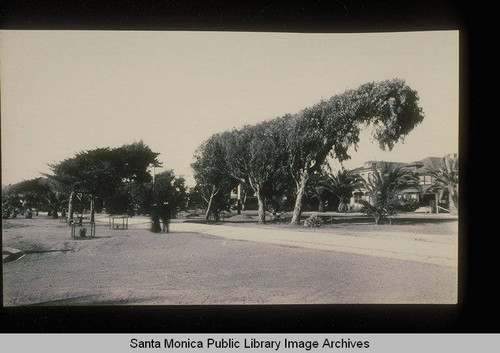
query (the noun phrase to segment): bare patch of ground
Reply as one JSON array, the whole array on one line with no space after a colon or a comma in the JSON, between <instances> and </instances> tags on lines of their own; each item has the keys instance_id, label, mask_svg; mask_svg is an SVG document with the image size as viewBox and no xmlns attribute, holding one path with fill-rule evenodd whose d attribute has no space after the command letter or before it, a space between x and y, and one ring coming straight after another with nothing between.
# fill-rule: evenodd
<instances>
[{"instance_id":1,"label":"bare patch of ground","mask_svg":"<svg viewBox=\"0 0 500 353\"><path fill-rule=\"evenodd\" d=\"M135 217L129 220L129 230L113 230L105 227L107 218L101 216L96 231L97 238L70 238L69 226L56 220L42 218L7 220L3 225L2 246L16 248L27 253L25 257L3 264L4 306L33 305L112 305L171 304L175 305L250 304L410 303L455 303L457 294L457 268L354 254L227 239L194 232L177 232L161 234L149 233L149 219L142 217ZM258 232L260 225L245 224ZM271 227L289 227L286 225L267 225ZM435 230L443 236L447 236L443 230ZM299 231L312 231L296 227Z\"/></svg>"}]
</instances>

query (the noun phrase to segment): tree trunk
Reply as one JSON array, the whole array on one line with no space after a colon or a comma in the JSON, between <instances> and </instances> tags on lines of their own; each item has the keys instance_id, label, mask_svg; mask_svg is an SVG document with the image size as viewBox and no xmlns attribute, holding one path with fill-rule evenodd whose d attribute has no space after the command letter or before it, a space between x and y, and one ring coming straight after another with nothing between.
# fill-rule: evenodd
<instances>
[{"instance_id":1,"label":"tree trunk","mask_svg":"<svg viewBox=\"0 0 500 353\"><path fill-rule=\"evenodd\" d=\"M245 206L247 198L247 193L245 190L244 195L244 197L243 198L241 208L243 212L245 210Z\"/></svg>"},{"instance_id":2,"label":"tree trunk","mask_svg":"<svg viewBox=\"0 0 500 353\"><path fill-rule=\"evenodd\" d=\"M448 195L449 201L449 203L450 213L454 215L458 215L458 193L456 192L455 191L453 187L449 187L448 189L449 197Z\"/></svg>"},{"instance_id":3,"label":"tree trunk","mask_svg":"<svg viewBox=\"0 0 500 353\"><path fill-rule=\"evenodd\" d=\"M325 212L325 204L324 200L320 198L319 201L318 212Z\"/></svg>"},{"instance_id":4,"label":"tree trunk","mask_svg":"<svg viewBox=\"0 0 500 353\"><path fill-rule=\"evenodd\" d=\"M264 224L265 222L265 206L264 201L260 192L260 186L259 182L251 178L249 178L249 182L252 189L254 192L255 197L256 195L258 206L258 223L260 224Z\"/></svg>"},{"instance_id":5,"label":"tree trunk","mask_svg":"<svg viewBox=\"0 0 500 353\"><path fill-rule=\"evenodd\" d=\"M237 189L237 214L240 215L241 215L242 206L241 199L241 183L239 183Z\"/></svg>"},{"instance_id":6,"label":"tree trunk","mask_svg":"<svg viewBox=\"0 0 500 353\"><path fill-rule=\"evenodd\" d=\"M265 215L265 210L264 203L262 199L259 195L257 195L258 209L258 222L259 224L263 224L266 222Z\"/></svg>"},{"instance_id":7,"label":"tree trunk","mask_svg":"<svg viewBox=\"0 0 500 353\"><path fill-rule=\"evenodd\" d=\"M383 225L386 219L386 214L384 211L380 210L381 211L376 211L374 215L375 224L378 225Z\"/></svg>"},{"instance_id":8,"label":"tree trunk","mask_svg":"<svg viewBox=\"0 0 500 353\"><path fill-rule=\"evenodd\" d=\"M215 186L213 186L212 189L210 196L210 199L209 199L207 208L205 216L205 220L209 220L210 216L210 214L212 206L213 199L216 194L215 190Z\"/></svg>"},{"instance_id":9,"label":"tree trunk","mask_svg":"<svg viewBox=\"0 0 500 353\"><path fill-rule=\"evenodd\" d=\"M259 224L263 224L266 222L265 215L265 207L264 202L260 193L260 189L258 185L256 186L255 193L257 198L258 206L258 222Z\"/></svg>"},{"instance_id":10,"label":"tree trunk","mask_svg":"<svg viewBox=\"0 0 500 353\"><path fill-rule=\"evenodd\" d=\"M71 225L71 221L73 220L74 212L74 207L73 202L74 204L74 197L75 193L76 192L72 191L69 198L68 209L68 225Z\"/></svg>"},{"instance_id":11,"label":"tree trunk","mask_svg":"<svg viewBox=\"0 0 500 353\"><path fill-rule=\"evenodd\" d=\"M302 210L302 203L303 197L305 193L306 186L309 176L309 175L306 168L303 169L301 173L300 180L298 188L297 193L291 224L294 225L299 225L300 223L300 218Z\"/></svg>"}]
</instances>

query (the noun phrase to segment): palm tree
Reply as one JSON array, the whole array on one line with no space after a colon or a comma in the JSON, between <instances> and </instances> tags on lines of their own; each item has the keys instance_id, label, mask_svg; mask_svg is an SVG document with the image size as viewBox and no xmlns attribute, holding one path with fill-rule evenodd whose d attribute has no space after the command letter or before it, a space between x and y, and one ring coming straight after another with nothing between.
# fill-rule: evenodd
<instances>
[{"instance_id":1,"label":"palm tree","mask_svg":"<svg viewBox=\"0 0 500 353\"><path fill-rule=\"evenodd\" d=\"M329 173L323 183L323 185L328 191L334 195L339 199L338 212L346 212L348 209L347 204L352 195L353 192L359 184L360 180L359 176L346 169L342 169L341 171L338 171L336 175Z\"/></svg>"},{"instance_id":2,"label":"palm tree","mask_svg":"<svg viewBox=\"0 0 500 353\"><path fill-rule=\"evenodd\" d=\"M458 214L458 202L459 164L457 154L450 154L443 157L441 167L431 169L431 176L433 181L431 189L440 192L441 194L446 190L448 191L450 200L449 205L451 214Z\"/></svg>"},{"instance_id":3,"label":"palm tree","mask_svg":"<svg viewBox=\"0 0 500 353\"><path fill-rule=\"evenodd\" d=\"M404 189L410 186L417 185L418 178L414 173L409 170L404 168L400 165L382 162L380 169L374 168L368 179L363 181L364 186L367 190L372 202L363 202L366 212L374 218L376 224L381 224L388 216L396 214L401 210L401 204L398 199L397 195Z\"/></svg>"},{"instance_id":4,"label":"palm tree","mask_svg":"<svg viewBox=\"0 0 500 353\"><path fill-rule=\"evenodd\" d=\"M277 178L271 182L265 184L262 192L265 197L265 203L266 209L270 211L273 215L275 217L277 213L281 213L290 207L290 202L294 199L291 195L290 189L290 181L286 179L285 175Z\"/></svg>"},{"instance_id":5,"label":"palm tree","mask_svg":"<svg viewBox=\"0 0 500 353\"><path fill-rule=\"evenodd\" d=\"M325 212L325 197L329 189L325 186L325 182L327 177L323 172L319 174L312 174L306 187L306 191L307 195L311 198L316 198L318 201L318 212Z\"/></svg>"},{"instance_id":6,"label":"palm tree","mask_svg":"<svg viewBox=\"0 0 500 353\"><path fill-rule=\"evenodd\" d=\"M68 201L68 196L67 196L70 192L68 187L54 179L47 178L43 180L46 188L43 196L45 205L50 212L53 219L57 219L59 210L61 210Z\"/></svg>"}]
</instances>

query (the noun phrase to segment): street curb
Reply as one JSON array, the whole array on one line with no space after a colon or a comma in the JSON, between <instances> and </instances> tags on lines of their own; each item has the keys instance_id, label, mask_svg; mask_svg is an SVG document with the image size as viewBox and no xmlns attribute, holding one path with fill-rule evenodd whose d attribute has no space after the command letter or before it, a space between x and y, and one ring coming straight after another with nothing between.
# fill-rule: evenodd
<instances>
[{"instance_id":1,"label":"street curb","mask_svg":"<svg viewBox=\"0 0 500 353\"><path fill-rule=\"evenodd\" d=\"M2 262L4 263L13 261L21 258L25 256L27 254L26 253L20 250L13 248L8 248L8 247L2 249Z\"/></svg>"}]
</instances>

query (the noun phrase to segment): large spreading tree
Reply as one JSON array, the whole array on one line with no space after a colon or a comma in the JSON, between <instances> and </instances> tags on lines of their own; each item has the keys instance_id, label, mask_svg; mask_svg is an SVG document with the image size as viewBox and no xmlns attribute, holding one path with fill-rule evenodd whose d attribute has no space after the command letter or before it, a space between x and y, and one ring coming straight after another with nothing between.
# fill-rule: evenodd
<instances>
[{"instance_id":1,"label":"large spreading tree","mask_svg":"<svg viewBox=\"0 0 500 353\"><path fill-rule=\"evenodd\" d=\"M379 82L367 83L354 90L348 90L301 112L292 120L293 124L288 146L290 171L296 180L296 200L291 224L298 224L302 210L302 202L308 180L311 174L320 170L328 155L341 162L350 158L349 152L351 148L357 148L359 141L359 135L362 128L371 128L373 138L378 142L381 149L391 150L396 142L403 138L417 125L423 120L424 116L422 110L418 104L419 100L417 92L406 85L404 80L396 79Z\"/></svg>"},{"instance_id":2,"label":"large spreading tree","mask_svg":"<svg viewBox=\"0 0 500 353\"><path fill-rule=\"evenodd\" d=\"M116 148L100 148L79 152L74 157L66 159L59 163L50 165L53 175L48 176L72 189L69 198L69 210L68 215L69 219L73 219L73 205L75 193L83 193L92 195L91 207L91 218L93 218L93 199L100 198L104 203L108 203L116 210L127 210L129 206L129 199L118 198L118 204L112 203L117 200L117 195L123 195L123 188L135 182L143 183L152 181L152 177L148 170L151 166L161 166L157 158L159 153L154 152L141 141Z\"/></svg>"},{"instance_id":3,"label":"large spreading tree","mask_svg":"<svg viewBox=\"0 0 500 353\"><path fill-rule=\"evenodd\" d=\"M265 222L265 201L277 196L265 192L275 190L270 184L275 183L278 176L292 182L295 201L291 224L298 224L301 216L303 201L310 176L320 172L328 155L340 162L350 159L349 150L358 147L360 131L364 128L371 128L373 138L379 143L380 148L392 150L394 144L406 136L424 117L422 110L418 104L419 100L417 92L412 90L401 78L379 82L371 82L325 100L294 115L288 115L258 124L228 131L220 135L223 148L223 166L234 179L248 182L256 195L259 206L259 222Z\"/></svg>"},{"instance_id":4,"label":"large spreading tree","mask_svg":"<svg viewBox=\"0 0 500 353\"><path fill-rule=\"evenodd\" d=\"M191 165L196 183L196 190L198 194L203 200L206 206L205 217L208 220L212 216L218 217L218 211L226 207L231 189L237 185L238 181L229 171L227 164L225 140L225 134L214 134L197 149L194 156L195 160Z\"/></svg>"},{"instance_id":5,"label":"large spreading tree","mask_svg":"<svg viewBox=\"0 0 500 353\"><path fill-rule=\"evenodd\" d=\"M245 181L251 187L257 200L258 208L258 219L259 223L265 223L265 210L275 205L281 191L277 186L277 180L282 177L283 143L283 129L287 119L281 118L275 119L251 126L248 125L239 130L234 130L226 134L225 140L227 164L229 172L235 179Z\"/></svg>"}]
</instances>

